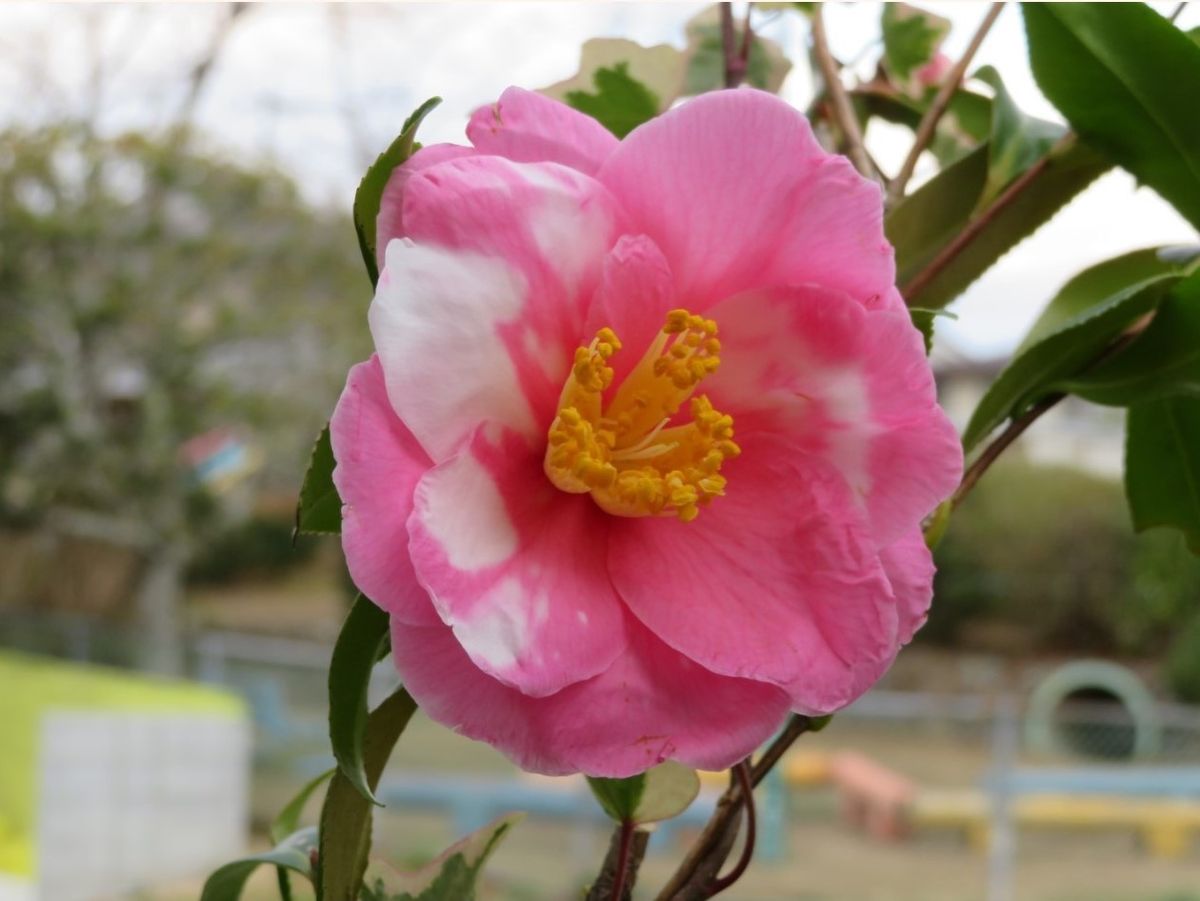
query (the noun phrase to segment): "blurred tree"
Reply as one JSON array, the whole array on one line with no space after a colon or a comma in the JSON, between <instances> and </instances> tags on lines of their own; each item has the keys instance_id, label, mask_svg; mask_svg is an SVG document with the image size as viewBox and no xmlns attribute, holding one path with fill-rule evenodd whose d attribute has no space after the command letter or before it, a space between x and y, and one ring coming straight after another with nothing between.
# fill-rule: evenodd
<instances>
[{"instance_id":1,"label":"blurred tree","mask_svg":"<svg viewBox=\"0 0 1200 901\"><path fill-rule=\"evenodd\" d=\"M0 523L95 537L136 547L145 562L139 605L146 666L177 671L181 656L176 620L181 573L191 550L204 500L195 474L181 454L183 442L216 427L241 426L267 451L268 479L294 488L310 442L335 398L349 364L370 352L363 323L369 288L358 262L353 230L346 216L310 208L289 179L269 168L239 165L198 149L181 128L159 139L135 134L103 140L82 124L65 124L38 130L0 132L0 515Z\"/></svg>"}]
</instances>

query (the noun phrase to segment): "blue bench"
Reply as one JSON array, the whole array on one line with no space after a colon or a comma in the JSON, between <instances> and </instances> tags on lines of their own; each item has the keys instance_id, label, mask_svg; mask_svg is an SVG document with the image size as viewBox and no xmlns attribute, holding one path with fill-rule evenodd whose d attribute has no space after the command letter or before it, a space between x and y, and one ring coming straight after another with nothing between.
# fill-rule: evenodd
<instances>
[{"instance_id":1,"label":"blue bench","mask_svg":"<svg viewBox=\"0 0 1200 901\"><path fill-rule=\"evenodd\" d=\"M1200 799L1200 767L1187 766L1183 767L1114 767L1058 768L1050 767L1020 768L1006 774L993 772L984 780L987 790L999 790L1011 795L1076 795Z\"/></svg>"}]
</instances>

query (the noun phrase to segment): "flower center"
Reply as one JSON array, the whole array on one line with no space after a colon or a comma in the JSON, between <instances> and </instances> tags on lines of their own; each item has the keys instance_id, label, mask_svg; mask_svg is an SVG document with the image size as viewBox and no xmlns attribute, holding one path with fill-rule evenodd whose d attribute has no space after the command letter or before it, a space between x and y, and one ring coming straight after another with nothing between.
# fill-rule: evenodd
<instances>
[{"instance_id":1,"label":"flower center","mask_svg":"<svg viewBox=\"0 0 1200 901\"><path fill-rule=\"evenodd\" d=\"M573 366L562 390L557 414L549 430L544 468L552 484L569 493L590 493L601 509L622 516L674 515L686 523L696 518L700 508L723 494L726 480L719 472L724 461L741 453L733 439L733 418L716 410L705 395L693 396L697 385L720 365L716 323L682 310L673 310L639 362L604 403L615 373L607 362L622 346L612 328L602 328L590 343L575 350ZM691 422L671 425L671 420L690 399Z\"/></svg>"}]
</instances>

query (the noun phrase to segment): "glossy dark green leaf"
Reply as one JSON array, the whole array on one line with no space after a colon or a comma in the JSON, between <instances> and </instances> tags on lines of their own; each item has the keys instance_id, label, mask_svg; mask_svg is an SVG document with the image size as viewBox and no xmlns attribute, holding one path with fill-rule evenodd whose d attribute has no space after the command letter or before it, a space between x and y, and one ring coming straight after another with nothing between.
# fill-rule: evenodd
<instances>
[{"instance_id":1,"label":"glossy dark green leaf","mask_svg":"<svg viewBox=\"0 0 1200 901\"><path fill-rule=\"evenodd\" d=\"M329 730L331 745L340 772L369 802L376 802L369 787L363 759L363 744L368 718L367 694L371 673L389 636L389 619L386 613L364 596L359 594L341 629L332 654L329 673Z\"/></svg>"},{"instance_id":2,"label":"glossy dark green leaf","mask_svg":"<svg viewBox=\"0 0 1200 901\"><path fill-rule=\"evenodd\" d=\"M329 427L327 424L314 445L301 487L296 512L296 532L301 533L339 533L341 528L341 511L342 503L332 479L332 474L335 463L331 446Z\"/></svg>"},{"instance_id":3,"label":"glossy dark green leaf","mask_svg":"<svg viewBox=\"0 0 1200 901\"><path fill-rule=\"evenodd\" d=\"M644 773L624 778L588 777L587 781L592 792L607 815L616 822L631 820L645 788L646 778Z\"/></svg>"},{"instance_id":4,"label":"glossy dark green leaf","mask_svg":"<svg viewBox=\"0 0 1200 901\"><path fill-rule=\"evenodd\" d=\"M628 63L620 62L611 67L601 67L592 74L595 91L572 90L566 93L566 102L572 107L594 118L619 138L623 138L635 128L657 115L660 110L660 100L651 90L630 75Z\"/></svg>"},{"instance_id":5,"label":"glossy dark green leaf","mask_svg":"<svg viewBox=\"0 0 1200 901\"><path fill-rule=\"evenodd\" d=\"M1056 384L1079 373L1094 363L1107 346L1140 317L1154 310L1178 276L1167 275L1134 284L1094 305L1016 356L989 388L975 410L963 436L964 447L968 452L1005 420L1018 415L1044 395L1053 391Z\"/></svg>"},{"instance_id":6,"label":"glossy dark green leaf","mask_svg":"<svg viewBox=\"0 0 1200 901\"><path fill-rule=\"evenodd\" d=\"M441 102L441 98L435 97L426 101L406 119L398 136L367 171L356 192L353 208L353 217L363 259L373 286L378 281L378 272L376 240L376 221L380 211L382 195L393 170L407 160L421 146L415 142L416 132L424 118Z\"/></svg>"},{"instance_id":7,"label":"glossy dark green leaf","mask_svg":"<svg viewBox=\"0 0 1200 901\"><path fill-rule=\"evenodd\" d=\"M1113 295L1133 285L1165 275L1185 273L1195 261L1197 248L1185 246L1165 246L1148 248L1130 252L1092 266L1070 279L1049 302L1017 349L1017 355L1097 306Z\"/></svg>"},{"instance_id":8,"label":"glossy dark green leaf","mask_svg":"<svg viewBox=\"0 0 1200 901\"><path fill-rule=\"evenodd\" d=\"M246 883L257 868L262 865L270 865L311 878L311 852L316 848L317 832L316 827L308 827L287 837L268 852L234 861L219 868L209 876L202 890L200 901L239 901Z\"/></svg>"},{"instance_id":9,"label":"glossy dark green leaf","mask_svg":"<svg viewBox=\"0 0 1200 901\"><path fill-rule=\"evenodd\" d=\"M504 836L523 818L523 814L515 813L504 816L454 844L436 859L414 871L404 872L373 862L364 881L363 901L473 901L484 864Z\"/></svg>"},{"instance_id":10,"label":"glossy dark green leaf","mask_svg":"<svg viewBox=\"0 0 1200 901\"><path fill-rule=\"evenodd\" d=\"M322 810L320 822L320 850L317 876L319 901L357 901L371 845L373 803L371 798L392 750L418 707L405 690L399 689L369 714L362 744L361 762L366 792L354 783L340 770L333 776Z\"/></svg>"},{"instance_id":11,"label":"glossy dark green leaf","mask_svg":"<svg viewBox=\"0 0 1200 901\"><path fill-rule=\"evenodd\" d=\"M884 47L883 62L893 81L909 92L920 89L916 76L919 69L933 59L950 29L950 22L945 18L909 5L897 2L883 4L881 27Z\"/></svg>"},{"instance_id":12,"label":"glossy dark green leaf","mask_svg":"<svg viewBox=\"0 0 1200 901\"><path fill-rule=\"evenodd\" d=\"M612 778L588 777L589 786L608 816L617 822L649 823L671 818L683 812L698 795L700 787L699 778L693 769L673 761L666 761L645 772L628 778Z\"/></svg>"},{"instance_id":13,"label":"glossy dark green leaf","mask_svg":"<svg viewBox=\"0 0 1200 901\"><path fill-rule=\"evenodd\" d=\"M1200 228L1200 116L1196 112L1200 89L1200 45L1143 3L1024 3L1023 8L1032 69L1040 89L1063 114L1084 141L1101 150L1167 199L1195 226Z\"/></svg>"},{"instance_id":14,"label":"glossy dark green leaf","mask_svg":"<svg viewBox=\"0 0 1200 901\"><path fill-rule=\"evenodd\" d=\"M1168 527L1181 530L1192 553L1200 553L1200 397L1178 397L1150 401L1133 405L1128 412L1125 469L1125 488L1135 529L1139 532L1153 527Z\"/></svg>"},{"instance_id":15,"label":"glossy dark green leaf","mask_svg":"<svg viewBox=\"0 0 1200 901\"><path fill-rule=\"evenodd\" d=\"M992 123L987 177L983 191L977 202L977 209L982 209L994 201L1004 188L1043 157L1065 133L1066 129L1058 124L1026 115L1014 103L996 69L986 65L974 76L992 87L995 92L992 108Z\"/></svg>"},{"instance_id":16,"label":"glossy dark green leaf","mask_svg":"<svg viewBox=\"0 0 1200 901\"><path fill-rule=\"evenodd\" d=\"M280 842L286 837L298 831L299 827L299 820L307 803L314 793L332 777L337 769L330 769L315 777L306 784L279 813L271 824L269 833L273 841Z\"/></svg>"},{"instance_id":17,"label":"glossy dark green leaf","mask_svg":"<svg viewBox=\"0 0 1200 901\"><path fill-rule=\"evenodd\" d=\"M1037 175L1013 200L996 211L990 206L978 211L977 206L987 184L990 149L986 144L943 170L898 204L887 216L884 230L896 250L898 282L909 306L940 308L954 299L1008 251L1031 234L1110 166L1098 153L1077 142L1056 146ZM980 227L949 263L919 287L915 281L946 246L975 221Z\"/></svg>"},{"instance_id":18,"label":"glossy dark green leaf","mask_svg":"<svg viewBox=\"0 0 1200 901\"><path fill-rule=\"evenodd\" d=\"M1192 275L1174 286L1160 305L1148 327L1122 352L1077 376L1058 383L1057 388L1080 396L1089 401L1106 405L1127 406L1168 397L1185 396L1200 397L1200 275Z\"/></svg>"}]
</instances>

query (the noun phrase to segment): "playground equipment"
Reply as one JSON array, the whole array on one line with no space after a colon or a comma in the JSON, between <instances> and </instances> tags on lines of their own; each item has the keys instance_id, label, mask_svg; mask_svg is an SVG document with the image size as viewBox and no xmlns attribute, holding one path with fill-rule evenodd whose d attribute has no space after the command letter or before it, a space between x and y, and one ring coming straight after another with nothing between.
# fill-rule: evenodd
<instances>
[{"instance_id":1,"label":"playground equipment","mask_svg":"<svg viewBox=\"0 0 1200 901\"><path fill-rule=\"evenodd\" d=\"M1107 661L1081 660L1066 664L1054 670L1039 683L1029 698L1025 720L1025 743L1031 751L1044 754L1068 753L1111 758L1146 757L1154 754L1161 745L1161 726L1154 697L1135 673L1125 667ZM1088 718L1102 720L1083 731L1071 717L1071 707L1089 709Z\"/></svg>"},{"instance_id":2,"label":"playground equipment","mask_svg":"<svg viewBox=\"0 0 1200 901\"><path fill-rule=\"evenodd\" d=\"M4 725L0 757L0 898L26 901L86 901L124 891L133 892L153 882L195 876L243 851L248 817L249 723L242 703L229 693L191 684L136 677L97 667L75 665L7 652L0 654L0 684L10 689L0 695L0 720Z\"/></svg>"}]
</instances>

